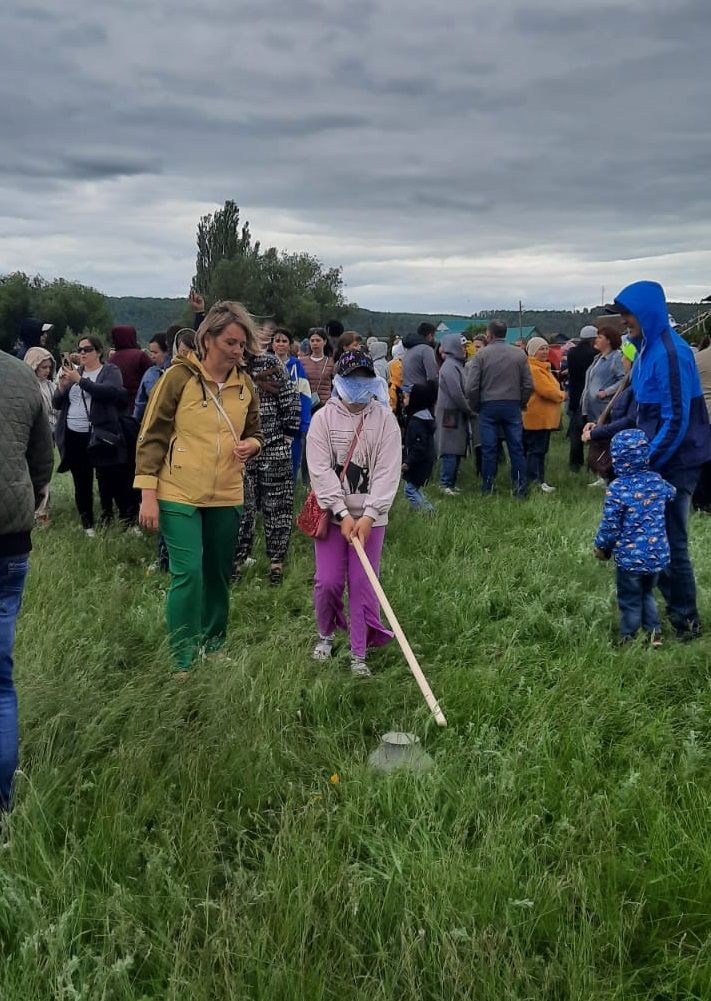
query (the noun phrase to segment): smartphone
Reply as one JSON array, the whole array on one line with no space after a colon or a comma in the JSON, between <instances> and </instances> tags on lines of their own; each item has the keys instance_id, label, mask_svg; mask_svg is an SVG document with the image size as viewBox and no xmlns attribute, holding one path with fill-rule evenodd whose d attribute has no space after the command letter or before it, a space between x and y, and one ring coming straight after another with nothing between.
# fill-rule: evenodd
<instances>
[{"instance_id":1,"label":"smartphone","mask_svg":"<svg viewBox=\"0 0 711 1001\"><path fill-rule=\"evenodd\" d=\"M64 352L61 357L62 366L67 368L71 368L72 364L70 359L68 353Z\"/></svg>"}]
</instances>

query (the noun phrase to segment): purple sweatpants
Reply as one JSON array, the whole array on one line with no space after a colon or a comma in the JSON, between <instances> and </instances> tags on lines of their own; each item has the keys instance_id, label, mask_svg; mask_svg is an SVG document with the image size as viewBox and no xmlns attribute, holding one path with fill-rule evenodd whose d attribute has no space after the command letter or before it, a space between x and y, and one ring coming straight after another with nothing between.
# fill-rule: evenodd
<instances>
[{"instance_id":1,"label":"purple sweatpants","mask_svg":"<svg viewBox=\"0 0 711 1001\"><path fill-rule=\"evenodd\" d=\"M365 657L367 647L386 645L394 635L381 624L378 600L364 572L354 548L343 538L339 525L331 523L325 540L315 540L315 570L314 605L318 630L321 636L331 636L336 628L345 630L349 627L344 612L343 593L347 582L348 588L351 652L357 656ZM386 527L374 527L371 531L365 550L374 570L378 574Z\"/></svg>"}]
</instances>

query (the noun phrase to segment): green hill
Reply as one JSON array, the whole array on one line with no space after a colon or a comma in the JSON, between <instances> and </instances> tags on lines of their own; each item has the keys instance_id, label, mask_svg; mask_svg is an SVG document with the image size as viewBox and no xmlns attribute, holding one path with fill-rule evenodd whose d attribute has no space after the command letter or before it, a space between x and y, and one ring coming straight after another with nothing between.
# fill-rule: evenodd
<instances>
[{"instance_id":1,"label":"green hill","mask_svg":"<svg viewBox=\"0 0 711 1001\"><path fill-rule=\"evenodd\" d=\"M144 343L151 334L177 322L191 323L191 314L183 298L107 297L115 323L128 323L136 327L140 338ZM401 336L415 329L419 322L426 319L438 324L442 320L465 318L460 314L435 314L375 311L356 307L342 317L345 329L354 329L365 335L386 338L396 335ZM561 333L574 337L581 327L590 321L591 311L558 310L523 310L523 325L535 325L544 334ZM695 316L699 308L696 303L669 302L670 312L680 324ZM519 325L519 315L517 310L490 309L476 314L471 319L476 320L477 316L501 318L510 325Z\"/></svg>"},{"instance_id":2,"label":"green hill","mask_svg":"<svg viewBox=\"0 0 711 1001\"><path fill-rule=\"evenodd\" d=\"M180 298L107 297L110 309L115 323L132 324L137 330L140 340L145 343L150 335L178 322L190 322L190 312L185 299Z\"/></svg>"}]
</instances>

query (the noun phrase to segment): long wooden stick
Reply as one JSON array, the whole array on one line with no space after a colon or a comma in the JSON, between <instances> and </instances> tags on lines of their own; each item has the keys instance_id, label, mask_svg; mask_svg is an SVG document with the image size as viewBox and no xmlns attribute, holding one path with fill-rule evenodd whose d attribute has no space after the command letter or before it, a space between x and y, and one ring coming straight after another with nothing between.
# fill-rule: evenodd
<instances>
[{"instance_id":1,"label":"long wooden stick","mask_svg":"<svg viewBox=\"0 0 711 1001\"><path fill-rule=\"evenodd\" d=\"M383 609L413 675L439 727L447 727L447 721L437 701L387 598L376 574L359 539L354 536L351 541L367 576Z\"/></svg>"}]
</instances>

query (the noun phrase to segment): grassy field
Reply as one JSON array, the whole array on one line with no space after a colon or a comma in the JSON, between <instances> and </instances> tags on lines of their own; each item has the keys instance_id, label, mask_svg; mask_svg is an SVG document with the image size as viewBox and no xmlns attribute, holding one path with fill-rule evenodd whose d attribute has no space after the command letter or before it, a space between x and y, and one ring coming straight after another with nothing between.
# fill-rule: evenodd
<instances>
[{"instance_id":1,"label":"grassy field","mask_svg":"<svg viewBox=\"0 0 711 1001\"><path fill-rule=\"evenodd\" d=\"M180 685L168 673L163 619L164 577L151 570L154 542L110 531L90 541L78 529L65 477L57 487L54 525L38 534L16 650L22 721L22 759L17 808L0 837L0 997L5 1001L217 1001L223 999L385 999L708 1000L711 996L711 741L708 639L653 651L641 642L616 650L612 566L596 563L590 551L603 497L567 472L559 438L549 476L559 492L520 504L509 498L504 481L495 499L481 499L468 470L461 497L441 500L434 520L412 516L398 498L386 544L382 581L449 719L448 730L436 729L396 646L374 655L372 680L350 679L344 642L335 661L321 666L308 658L314 637L310 597L312 562L308 541L297 538L283 588L267 587L264 551L234 593L229 645ZM432 773L382 775L370 772L366 757L387 729L414 730L436 762ZM696 514L691 529L704 618L709 625L711 519Z\"/></svg>"}]
</instances>

